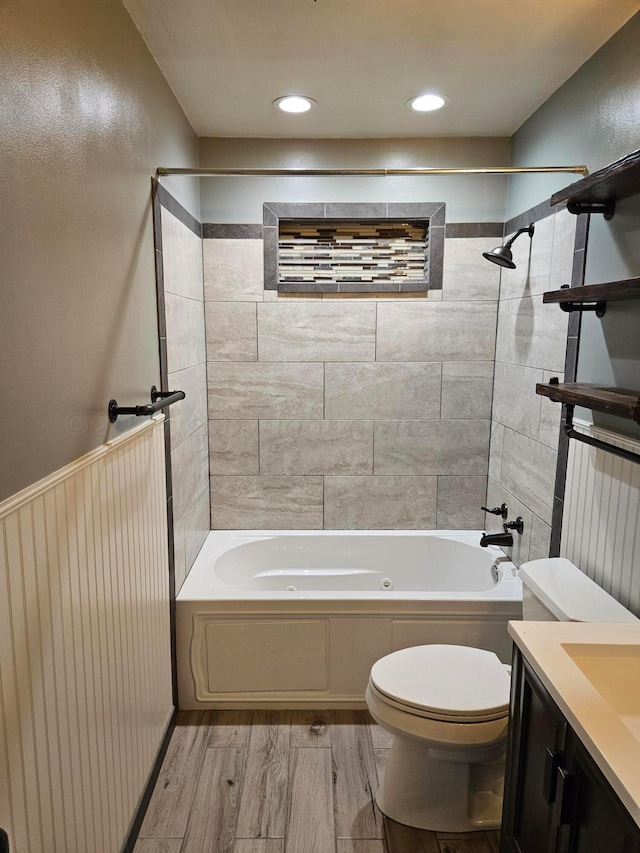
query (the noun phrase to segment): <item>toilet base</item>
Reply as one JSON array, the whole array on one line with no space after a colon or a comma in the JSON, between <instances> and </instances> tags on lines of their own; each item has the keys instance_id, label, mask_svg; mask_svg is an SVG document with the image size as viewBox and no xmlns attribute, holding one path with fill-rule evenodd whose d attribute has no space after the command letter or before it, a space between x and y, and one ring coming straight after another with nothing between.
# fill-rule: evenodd
<instances>
[{"instance_id":1,"label":"toilet base","mask_svg":"<svg viewBox=\"0 0 640 853\"><path fill-rule=\"evenodd\" d=\"M415 740L396 736L389 755L383 782L376 795L377 804L381 811L394 821L423 830L461 832L499 828L501 819L504 775L504 750L494 760L484 763L453 762L433 757L433 748Z\"/></svg>"}]
</instances>

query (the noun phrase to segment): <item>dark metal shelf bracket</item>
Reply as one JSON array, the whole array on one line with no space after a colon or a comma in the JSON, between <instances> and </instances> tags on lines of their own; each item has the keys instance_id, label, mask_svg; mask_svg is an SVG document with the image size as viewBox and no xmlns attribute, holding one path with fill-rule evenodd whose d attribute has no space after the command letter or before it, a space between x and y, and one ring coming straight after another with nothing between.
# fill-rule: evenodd
<instances>
[{"instance_id":1,"label":"dark metal shelf bracket","mask_svg":"<svg viewBox=\"0 0 640 853\"><path fill-rule=\"evenodd\" d=\"M559 302L561 310L567 313L580 312L595 312L596 316L600 318L605 315L607 303L603 300L598 302L592 303L566 302L560 303Z\"/></svg>"},{"instance_id":2,"label":"dark metal shelf bracket","mask_svg":"<svg viewBox=\"0 0 640 853\"><path fill-rule=\"evenodd\" d=\"M614 216L616 204L615 199L603 202L590 202L568 201L567 205L567 209L571 214L578 215L588 213L594 213L603 214L606 221L611 220Z\"/></svg>"},{"instance_id":3,"label":"dark metal shelf bracket","mask_svg":"<svg viewBox=\"0 0 640 853\"><path fill-rule=\"evenodd\" d=\"M577 431L574 427L573 422L574 404L565 404L566 412L564 422L564 432L568 437L582 442L632 462L640 463L640 454L633 452Z\"/></svg>"},{"instance_id":4,"label":"dark metal shelf bracket","mask_svg":"<svg viewBox=\"0 0 640 853\"><path fill-rule=\"evenodd\" d=\"M108 415L110 423L115 423L119 415L125 414L129 414L137 416L149 416L185 398L185 392L181 391L159 391L154 384L150 390L151 403L132 407L120 407L115 399L110 400L108 406Z\"/></svg>"}]
</instances>

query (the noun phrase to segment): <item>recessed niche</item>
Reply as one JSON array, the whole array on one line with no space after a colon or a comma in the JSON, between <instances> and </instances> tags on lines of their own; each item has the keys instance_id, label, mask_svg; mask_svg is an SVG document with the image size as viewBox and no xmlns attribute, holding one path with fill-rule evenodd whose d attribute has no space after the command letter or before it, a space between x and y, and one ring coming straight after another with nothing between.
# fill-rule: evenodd
<instances>
[{"instance_id":1,"label":"recessed niche","mask_svg":"<svg viewBox=\"0 0 640 853\"><path fill-rule=\"evenodd\" d=\"M263 205L263 231L265 288L288 293L379 293L424 292L430 289L441 289L444 236L444 203L299 204L273 203Z\"/></svg>"},{"instance_id":2,"label":"recessed niche","mask_svg":"<svg viewBox=\"0 0 640 853\"><path fill-rule=\"evenodd\" d=\"M358 220L279 220L278 246L278 284L298 282L303 283L351 283L370 284L372 288L381 283L420 283L426 286L428 255L428 221Z\"/></svg>"}]
</instances>

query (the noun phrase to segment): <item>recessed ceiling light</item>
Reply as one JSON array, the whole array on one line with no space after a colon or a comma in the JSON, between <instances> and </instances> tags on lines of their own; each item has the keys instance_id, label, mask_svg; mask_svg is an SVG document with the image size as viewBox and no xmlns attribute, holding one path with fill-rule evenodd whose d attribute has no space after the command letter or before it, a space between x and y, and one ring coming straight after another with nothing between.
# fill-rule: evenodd
<instances>
[{"instance_id":1,"label":"recessed ceiling light","mask_svg":"<svg viewBox=\"0 0 640 853\"><path fill-rule=\"evenodd\" d=\"M434 94L425 94L411 99L406 104L406 106L411 109L418 112L424 112L437 110L441 108L446 104L450 102L450 99L445 96Z\"/></svg>"},{"instance_id":2,"label":"recessed ceiling light","mask_svg":"<svg viewBox=\"0 0 640 853\"><path fill-rule=\"evenodd\" d=\"M318 104L313 99L303 96L287 96L281 97L273 101L273 106L278 109L290 113L302 113L308 111Z\"/></svg>"}]
</instances>

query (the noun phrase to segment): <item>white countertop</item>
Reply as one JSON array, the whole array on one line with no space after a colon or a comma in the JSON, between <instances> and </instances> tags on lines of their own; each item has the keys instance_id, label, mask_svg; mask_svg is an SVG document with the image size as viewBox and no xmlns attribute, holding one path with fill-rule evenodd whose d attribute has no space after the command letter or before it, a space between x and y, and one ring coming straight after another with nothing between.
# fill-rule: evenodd
<instances>
[{"instance_id":1,"label":"white countertop","mask_svg":"<svg viewBox=\"0 0 640 853\"><path fill-rule=\"evenodd\" d=\"M621 716L596 688L563 646L578 644L637 646L640 656L640 623L621 623L533 622L509 622L509 633L584 745L636 823L640 826L640 730L636 725L640 720L634 714L630 724L628 715L626 725ZM640 680L624 684L626 694L633 693L633 708L640 709Z\"/></svg>"}]
</instances>

